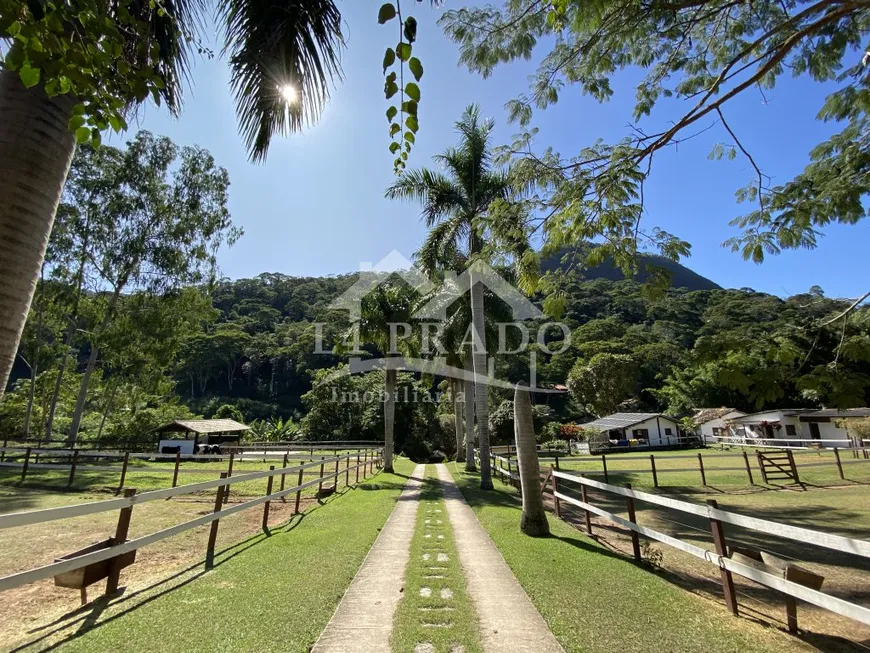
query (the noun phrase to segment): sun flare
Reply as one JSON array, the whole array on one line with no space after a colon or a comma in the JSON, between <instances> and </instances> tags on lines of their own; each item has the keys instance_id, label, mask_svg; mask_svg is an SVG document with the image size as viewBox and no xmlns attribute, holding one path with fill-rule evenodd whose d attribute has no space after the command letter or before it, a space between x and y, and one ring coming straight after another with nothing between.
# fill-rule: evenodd
<instances>
[{"instance_id":1,"label":"sun flare","mask_svg":"<svg viewBox=\"0 0 870 653\"><path fill-rule=\"evenodd\" d=\"M282 97L287 104L291 104L295 103L298 98L298 94L297 90L294 85L289 84L285 84L278 87L279 92Z\"/></svg>"}]
</instances>

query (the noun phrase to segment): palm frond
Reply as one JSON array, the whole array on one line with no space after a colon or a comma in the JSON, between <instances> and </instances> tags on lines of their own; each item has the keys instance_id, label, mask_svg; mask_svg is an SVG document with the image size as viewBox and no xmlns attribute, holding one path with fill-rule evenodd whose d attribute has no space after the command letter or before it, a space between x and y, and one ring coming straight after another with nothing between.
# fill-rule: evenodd
<instances>
[{"instance_id":1,"label":"palm frond","mask_svg":"<svg viewBox=\"0 0 870 653\"><path fill-rule=\"evenodd\" d=\"M183 86L191 82L190 69L190 55L194 42L203 32L204 18L207 6L205 0L167 0L158 6L146 0L135 0L123 6L129 13L148 28L147 42L143 44L141 35L137 32L123 33L127 34L122 57L124 61L134 68L153 70L163 82L164 88L159 91L162 100L173 115L177 115L181 110ZM121 5L120 0L112 0L112 10L116 15ZM157 45L157 54L154 58L153 45Z\"/></svg>"},{"instance_id":2,"label":"palm frond","mask_svg":"<svg viewBox=\"0 0 870 653\"><path fill-rule=\"evenodd\" d=\"M466 205L462 192L453 181L443 174L424 168L403 172L396 182L386 190L385 195L387 199L419 200L423 206L422 215L428 228L450 215L454 211L463 209Z\"/></svg>"},{"instance_id":3,"label":"palm frond","mask_svg":"<svg viewBox=\"0 0 870 653\"><path fill-rule=\"evenodd\" d=\"M231 81L241 133L253 161L260 161L265 158L273 135L295 132L318 118L329 96L330 81L341 78L340 52L344 44L340 13L332 0L229 0L219 12L225 23L224 54L228 54L231 71ZM292 85L297 91L297 101L287 104L280 91L286 85Z\"/></svg>"}]
</instances>

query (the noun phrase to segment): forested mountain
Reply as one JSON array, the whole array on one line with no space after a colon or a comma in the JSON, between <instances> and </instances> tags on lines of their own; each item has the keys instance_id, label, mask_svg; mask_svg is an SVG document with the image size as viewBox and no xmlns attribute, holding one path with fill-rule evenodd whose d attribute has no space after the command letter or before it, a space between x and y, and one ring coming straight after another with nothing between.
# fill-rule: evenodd
<instances>
[{"instance_id":1,"label":"forested mountain","mask_svg":"<svg viewBox=\"0 0 870 653\"><path fill-rule=\"evenodd\" d=\"M774 406L857 406L870 404L870 316L866 310L856 311L848 322L819 327L825 318L846 307L846 302L825 298L819 289L786 299L749 290L670 290L658 300L647 299L637 281L571 278L567 284L563 321L571 331L571 347L553 357L537 353L537 380L540 385L568 384L570 394L541 396L536 410L542 429L548 423L582 421L620 406L685 414L696 406L731 406L749 411ZM234 405L244 420L288 419L308 437L382 437L381 404L338 407L328 386L311 391L315 375L327 376L347 358L316 352L316 333L321 329L326 350L334 345L349 326L347 311L329 311L328 304L356 281L356 274L314 279L265 273L253 279L222 280L210 287L158 295L137 292L123 297L117 310L116 328L105 335L82 425L82 438L134 437L166 418L194 414L209 417ZM32 381L22 363L0 408L0 430L9 435L29 429L32 436L44 432L62 348L64 312L69 293L55 283L42 285L26 334L20 358L32 361L37 350L42 363L38 372L29 426L24 423ZM436 417L451 411L449 401L438 400L397 405L397 446L448 438L451 430ZM75 390L91 349L83 343L76 353L77 372L68 374L58 399L53 437L64 437L74 409ZM510 438L509 392L491 388L493 439ZM497 376L513 381L529 377L529 354L496 355ZM339 391L379 392L383 376L377 373L340 379ZM82 319L99 322L107 298L88 294ZM403 373L399 384L410 392L436 390L441 378L428 383ZM544 319L528 324L533 337Z\"/></svg>"},{"instance_id":2,"label":"forested mountain","mask_svg":"<svg viewBox=\"0 0 870 653\"><path fill-rule=\"evenodd\" d=\"M675 288L685 288L689 290L710 290L722 288L718 284L683 265L655 254L643 253L638 256L638 273L631 279L644 284L649 278L647 266L654 266L666 270L670 277L670 287ZM583 260L586 251L594 246L588 244L580 247L565 248L542 259L541 268L543 272L568 269L577 260ZM624 280L626 276L614 263L612 259L607 258L603 263L583 270L583 278L590 280L603 279L614 281Z\"/></svg>"}]
</instances>

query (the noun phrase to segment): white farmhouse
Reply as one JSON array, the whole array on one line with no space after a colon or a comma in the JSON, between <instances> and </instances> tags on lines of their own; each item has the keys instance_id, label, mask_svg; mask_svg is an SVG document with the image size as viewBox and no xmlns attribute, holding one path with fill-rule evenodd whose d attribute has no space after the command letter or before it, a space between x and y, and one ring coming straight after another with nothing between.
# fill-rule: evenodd
<instances>
[{"instance_id":1,"label":"white farmhouse","mask_svg":"<svg viewBox=\"0 0 870 653\"><path fill-rule=\"evenodd\" d=\"M579 426L585 428L592 427L601 430L611 441L624 442L634 439L653 447L662 446L678 445L683 440L679 437L679 426L674 420L659 413L616 413Z\"/></svg>"},{"instance_id":2,"label":"white farmhouse","mask_svg":"<svg viewBox=\"0 0 870 653\"><path fill-rule=\"evenodd\" d=\"M849 420L870 418L870 408L840 409L779 409L760 412L727 419L729 435L748 442L755 440L775 440L784 445L805 446L808 441L819 441L817 446L834 447L848 447L853 437L848 431Z\"/></svg>"}]
</instances>

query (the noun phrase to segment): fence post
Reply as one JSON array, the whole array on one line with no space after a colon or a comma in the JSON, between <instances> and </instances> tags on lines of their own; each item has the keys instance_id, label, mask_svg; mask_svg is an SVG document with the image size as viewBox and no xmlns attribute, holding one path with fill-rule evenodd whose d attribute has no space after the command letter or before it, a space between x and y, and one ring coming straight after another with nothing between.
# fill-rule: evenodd
<instances>
[{"instance_id":1,"label":"fence post","mask_svg":"<svg viewBox=\"0 0 870 653\"><path fill-rule=\"evenodd\" d=\"M588 510L584 509L585 517L585 523L587 535L591 537L593 534L591 520L591 514ZM587 504L589 503L588 498L587 486L581 483L581 498L582 502ZM580 474L581 478L585 478L583 474Z\"/></svg>"},{"instance_id":2,"label":"fence post","mask_svg":"<svg viewBox=\"0 0 870 653\"><path fill-rule=\"evenodd\" d=\"M633 554L636 562L642 562L639 540L639 535L636 531L630 530ZM626 497L627 508L629 521L636 525L636 516L634 498L632 497ZM631 489L631 483L625 485L626 489Z\"/></svg>"},{"instance_id":3,"label":"fence post","mask_svg":"<svg viewBox=\"0 0 870 653\"><path fill-rule=\"evenodd\" d=\"M112 542L113 547L126 542L132 515L133 505L120 509L115 535ZM109 568L109 574L106 587L105 595L108 596L114 595L118 590L121 569L120 564L120 557L110 559ZM124 491L124 497L128 498L136 495L136 489L129 488Z\"/></svg>"},{"instance_id":4,"label":"fence post","mask_svg":"<svg viewBox=\"0 0 870 653\"><path fill-rule=\"evenodd\" d=\"M838 470L840 478L843 480L845 479L842 466L841 460L839 454L838 448L834 446L833 450Z\"/></svg>"},{"instance_id":5,"label":"fence post","mask_svg":"<svg viewBox=\"0 0 870 653\"><path fill-rule=\"evenodd\" d=\"M355 484L356 486L359 482L359 471L360 461L359 450L356 456L355 478Z\"/></svg>"},{"instance_id":6,"label":"fence post","mask_svg":"<svg viewBox=\"0 0 870 653\"><path fill-rule=\"evenodd\" d=\"M296 494L294 514L299 514L300 503L301 499L301 488L298 488ZM299 468L297 487L302 485L303 480L304 468Z\"/></svg>"},{"instance_id":7,"label":"fence post","mask_svg":"<svg viewBox=\"0 0 870 653\"><path fill-rule=\"evenodd\" d=\"M699 468L701 476L702 484L703 486L707 486L705 471L703 463L702 454L698 453L697 455L699 464Z\"/></svg>"},{"instance_id":8,"label":"fence post","mask_svg":"<svg viewBox=\"0 0 870 653\"><path fill-rule=\"evenodd\" d=\"M28 469L31 452L31 447L27 447L26 450L25 459L23 464L22 471L20 479L20 483L24 482Z\"/></svg>"},{"instance_id":9,"label":"fence post","mask_svg":"<svg viewBox=\"0 0 870 653\"><path fill-rule=\"evenodd\" d=\"M751 468L746 450L744 449L742 452L747 473L750 485L754 485L754 482L752 474Z\"/></svg>"},{"instance_id":10,"label":"fence post","mask_svg":"<svg viewBox=\"0 0 870 653\"><path fill-rule=\"evenodd\" d=\"M555 456L555 470L559 471L560 470L559 463L559 457L557 456Z\"/></svg>"},{"instance_id":11,"label":"fence post","mask_svg":"<svg viewBox=\"0 0 870 653\"><path fill-rule=\"evenodd\" d=\"M232 477L234 463L235 451L231 451L228 466L227 472L226 473L228 478ZM230 491L230 484L225 487L224 499L223 497L224 502L227 502L229 497Z\"/></svg>"},{"instance_id":12,"label":"fence post","mask_svg":"<svg viewBox=\"0 0 870 653\"><path fill-rule=\"evenodd\" d=\"M349 487L349 472L351 455L347 453L346 464L345 474L346 480L346 487Z\"/></svg>"},{"instance_id":13,"label":"fence post","mask_svg":"<svg viewBox=\"0 0 870 653\"><path fill-rule=\"evenodd\" d=\"M655 463L654 455L650 454L650 458L651 468L654 485L655 488L659 487L657 476L656 464Z\"/></svg>"},{"instance_id":14,"label":"fence post","mask_svg":"<svg viewBox=\"0 0 870 653\"><path fill-rule=\"evenodd\" d=\"M180 463L180 458L181 454L179 450L176 453L175 464L172 483L172 487L175 488L177 485Z\"/></svg>"},{"instance_id":15,"label":"fence post","mask_svg":"<svg viewBox=\"0 0 870 653\"><path fill-rule=\"evenodd\" d=\"M768 485L768 480L763 460L762 455L760 451L756 451L757 460L761 473L764 485Z\"/></svg>"},{"instance_id":16,"label":"fence post","mask_svg":"<svg viewBox=\"0 0 870 653\"><path fill-rule=\"evenodd\" d=\"M561 510L560 501L556 494L558 490L557 478L554 473L557 468L551 465L550 472L552 483L553 493L554 511L557 518L561 519Z\"/></svg>"},{"instance_id":17,"label":"fence post","mask_svg":"<svg viewBox=\"0 0 870 653\"><path fill-rule=\"evenodd\" d=\"M604 476L604 482L607 483L609 482L608 472L606 460L606 454L602 454L602 460Z\"/></svg>"},{"instance_id":18,"label":"fence post","mask_svg":"<svg viewBox=\"0 0 870 653\"><path fill-rule=\"evenodd\" d=\"M321 456L321 462L319 476L320 474L320 479L318 487L318 495L322 495L323 485L324 462L324 458L325 457Z\"/></svg>"},{"instance_id":19,"label":"fence post","mask_svg":"<svg viewBox=\"0 0 870 653\"><path fill-rule=\"evenodd\" d=\"M211 522L210 532L207 547L206 563L204 564L208 570L213 567L214 559L214 552L219 524L219 518ZM221 511L224 499L228 489L229 485L219 486L217 489L213 513L217 513ZM228 472L221 472L220 479L226 479L229 477Z\"/></svg>"},{"instance_id":20,"label":"fence post","mask_svg":"<svg viewBox=\"0 0 870 653\"><path fill-rule=\"evenodd\" d=\"M267 533L269 532L268 527L268 521L270 509L270 501L267 500L264 504L264 510L262 524L262 530ZM266 496L271 495L272 493L274 475L269 475L267 482ZM270 471L275 471L275 465L270 466Z\"/></svg>"},{"instance_id":21,"label":"fence post","mask_svg":"<svg viewBox=\"0 0 870 653\"><path fill-rule=\"evenodd\" d=\"M125 482L129 460L129 451L125 453L122 466L121 474L119 483L118 492L119 493L123 490Z\"/></svg>"},{"instance_id":22,"label":"fence post","mask_svg":"<svg viewBox=\"0 0 870 653\"><path fill-rule=\"evenodd\" d=\"M79 451L78 449L73 449L73 453L71 463L70 475L68 481L68 487L72 486L74 481L77 464L78 463Z\"/></svg>"},{"instance_id":23,"label":"fence post","mask_svg":"<svg viewBox=\"0 0 870 653\"><path fill-rule=\"evenodd\" d=\"M739 616L735 588L731 572L720 565L720 573L726 604L731 613L735 616ZM727 557L727 547L722 522L710 516L710 524L716 552L720 556ZM718 509L718 504L716 500L709 499L707 503L710 508Z\"/></svg>"},{"instance_id":24,"label":"fence post","mask_svg":"<svg viewBox=\"0 0 870 653\"><path fill-rule=\"evenodd\" d=\"M0 462L4 462L5 461L6 453L6 449L8 445L8 439L4 437L3 444L3 450L0 454Z\"/></svg>"},{"instance_id":25,"label":"fence post","mask_svg":"<svg viewBox=\"0 0 870 653\"><path fill-rule=\"evenodd\" d=\"M333 490L337 492L339 481L339 471L340 457L337 457L335 463L334 481L334 485Z\"/></svg>"},{"instance_id":26,"label":"fence post","mask_svg":"<svg viewBox=\"0 0 870 653\"><path fill-rule=\"evenodd\" d=\"M282 473L281 476L280 487L280 491L283 491L285 488L285 481L286 473ZM282 469L286 469L288 465L288 455L289 454L285 453L283 458ZM282 495L281 499L282 503L286 501L286 497Z\"/></svg>"},{"instance_id":27,"label":"fence post","mask_svg":"<svg viewBox=\"0 0 870 653\"><path fill-rule=\"evenodd\" d=\"M799 476L797 466L796 466L792 450L788 448L787 455L792 472L796 483L800 484Z\"/></svg>"}]
</instances>

